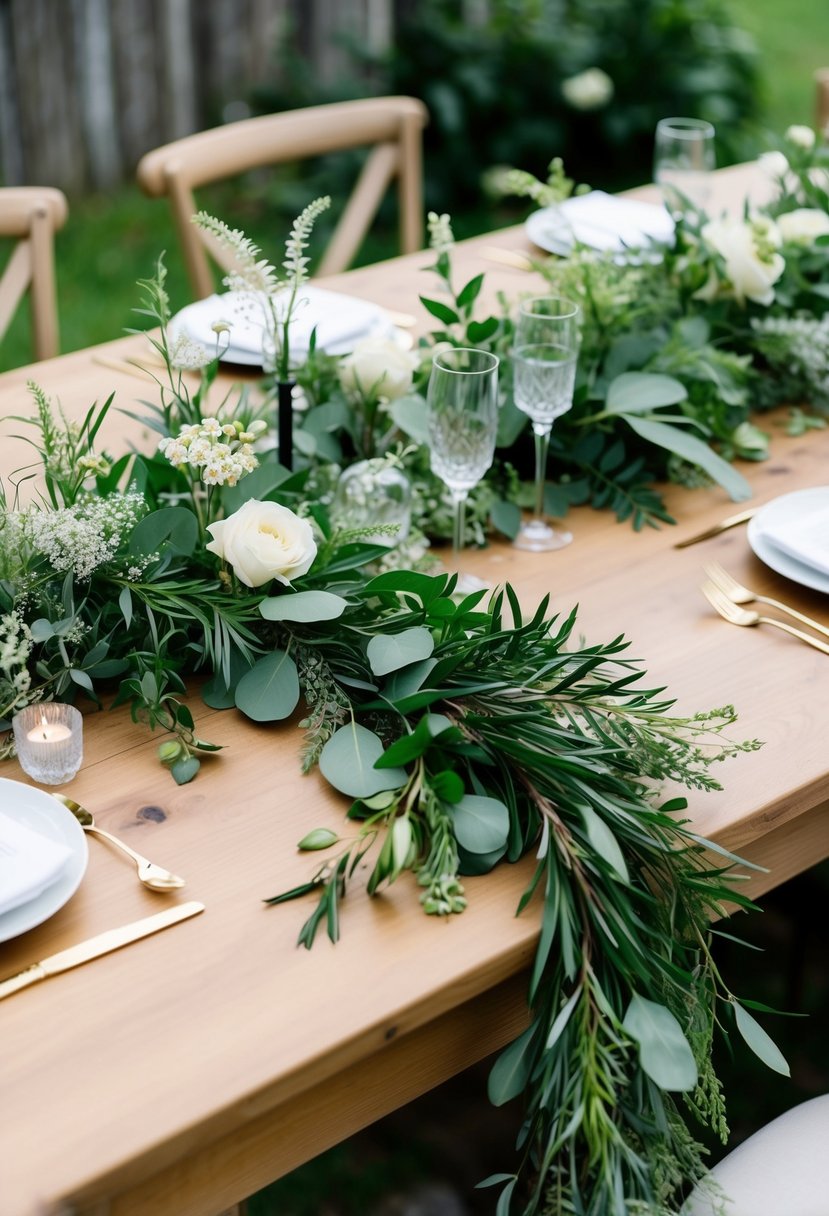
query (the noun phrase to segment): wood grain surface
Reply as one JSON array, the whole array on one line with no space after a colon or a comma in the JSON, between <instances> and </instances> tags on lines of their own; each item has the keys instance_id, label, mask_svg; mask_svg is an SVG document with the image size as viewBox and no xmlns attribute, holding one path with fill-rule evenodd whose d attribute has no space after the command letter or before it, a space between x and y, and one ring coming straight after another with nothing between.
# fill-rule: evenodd
<instances>
[{"instance_id":1,"label":"wood grain surface","mask_svg":"<svg viewBox=\"0 0 829 1216\"><path fill-rule=\"evenodd\" d=\"M296 841L314 826L341 827L344 803L316 773L300 776L296 724L256 725L234 711L212 712L193 699L199 735L226 745L191 784L177 788L154 759L158 740L132 724L125 709L87 714L85 763L67 792L94 811L99 823L188 880L180 898L204 901L204 915L28 990L0 1003L0 1211L6 1216L67 1212L99 1216L213 1216L271 1179L488 1054L515 1035L524 1022L524 974L536 944L537 912L514 915L531 861L468 882L469 909L448 923L421 915L414 883L402 881L372 901L357 886L345 901L342 942L334 949L324 938L310 954L294 945L308 903L266 908L261 900L307 878L315 863L296 851ZM592 642L624 632L632 655L646 662L649 684L665 684L682 712L735 703L741 716L735 734L765 740L763 749L722 766L723 793L690 797L690 814L698 830L769 867L748 884L758 894L829 855L829 695L829 658L774 630L733 628L715 616L699 592L703 561L714 557L752 588L776 596L829 623L827 598L779 578L751 555L743 526L681 551L673 543L736 510L721 489L667 491L678 525L636 534L607 514L579 508L568 518L576 539L569 548L552 554L522 555L502 543L464 555L463 567L495 584L510 580L529 609L548 591L559 612L579 603L579 630ZM77 895L49 922L0 947L0 977L102 930L148 914L180 896L153 895L140 887L128 862L99 841L90 839L90 867ZM131 410L153 387L97 361L142 355L144 339L132 337L0 377L0 473L6 476L26 460L9 417L29 411L25 382L32 375L73 417L115 388L119 407ZM772 458L743 468L760 503L793 489L826 483L829 436L784 437L779 418L769 418ZM429 287L429 254L417 254L326 283L411 313ZM456 274L486 268L488 289L515 292L540 285L529 273L482 262L481 247L495 245L531 251L520 228L472 241L455 251ZM126 415L113 412L107 425L109 446L151 441ZM27 780L11 761L1 775ZM750 177L730 178L732 193Z\"/></svg>"}]
</instances>

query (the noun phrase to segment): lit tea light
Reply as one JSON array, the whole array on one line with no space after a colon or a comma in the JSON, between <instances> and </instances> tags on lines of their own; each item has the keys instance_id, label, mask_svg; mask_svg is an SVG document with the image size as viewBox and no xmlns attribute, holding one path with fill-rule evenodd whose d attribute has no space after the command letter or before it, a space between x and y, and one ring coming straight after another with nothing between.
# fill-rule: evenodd
<instances>
[{"instance_id":1,"label":"lit tea light","mask_svg":"<svg viewBox=\"0 0 829 1216\"><path fill-rule=\"evenodd\" d=\"M46 702L25 707L12 719L16 753L23 771L36 781L48 785L62 784L72 779L81 765L83 756L83 719L79 711L73 706L52 702Z\"/></svg>"},{"instance_id":2,"label":"lit tea light","mask_svg":"<svg viewBox=\"0 0 829 1216\"><path fill-rule=\"evenodd\" d=\"M71 729L63 723L47 721L45 715L41 715L41 720L35 727L27 732L27 739L33 743L48 743L64 741L70 738L72 733Z\"/></svg>"}]
</instances>

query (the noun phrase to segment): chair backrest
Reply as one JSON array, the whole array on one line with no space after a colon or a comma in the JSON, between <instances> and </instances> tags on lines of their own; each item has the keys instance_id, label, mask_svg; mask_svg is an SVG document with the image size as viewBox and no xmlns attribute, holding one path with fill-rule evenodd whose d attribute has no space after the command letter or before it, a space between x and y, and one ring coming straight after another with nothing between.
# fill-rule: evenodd
<instances>
[{"instance_id":1,"label":"chair backrest","mask_svg":"<svg viewBox=\"0 0 829 1216\"><path fill-rule=\"evenodd\" d=\"M816 89L816 127L819 132L825 132L829 126L829 68L822 68L815 73Z\"/></svg>"},{"instance_id":2,"label":"chair backrest","mask_svg":"<svg viewBox=\"0 0 829 1216\"><path fill-rule=\"evenodd\" d=\"M232 256L190 220L197 210L193 189L252 170L350 148L373 147L318 268L318 274L332 274L348 268L368 230L392 179L397 178L401 252L413 252L422 247L422 130L429 118L425 105L415 98L395 96L334 103L238 121L184 138L145 154L136 169L139 183L147 195L169 197L192 288L199 298L215 290L206 250L226 270L233 269Z\"/></svg>"},{"instance_id":3,"label":"chair backrest","mask_svg":"<svg viewBox=\"0 0 829 1216\"><path fill-rule=\"evenodd\" d=\"M68 213L67 200L61 191L47 187L1 187L0 192L0 237L11 238L17 242L0 280L0 339L4 335L26 290L30 288L33 351L37 361L58 354L59 339L54 262L54 233L65 224Z\"/></svg>"}]
</instances>

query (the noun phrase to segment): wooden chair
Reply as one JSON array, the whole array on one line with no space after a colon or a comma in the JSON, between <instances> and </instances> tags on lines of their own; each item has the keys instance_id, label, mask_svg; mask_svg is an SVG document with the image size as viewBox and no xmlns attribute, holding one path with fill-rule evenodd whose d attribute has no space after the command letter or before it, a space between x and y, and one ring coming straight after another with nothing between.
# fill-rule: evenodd
<instances>
[{"instance_id":1,"label":"wooden chair","mask_svg":"<svg viewBox=\"0 0 829 1216\"><path fill-rule=\"evenodd\" d=\"M247 171L345 149L373 146L317 271L321 275L337 273L348 268L364 238L392 180L397 177L401 252L413 252L422 247L422 130L429 118L426 108L418 99L396 96L334 103L243 120L181 139L145 154L137 168L138 183L148 195L169 197L192 288L200 299L215 290L206 250L225 271L232 269L232 256L190 221L197 208L192 191L203 185L230 178Z\"/></svg>"},{"instance_id":2,"label":"wooden chair","mask_svg":"<svg viewBox=\"0 0 829 1216\"><path fill-rule=\"evenodd\" d=\"M829 1094L804 1102L776 1118L727 1155L710 1171L720 1193L713 1192L704 1184L695 1190L682 1209L682 1216L824 1216L829 1207Z\"/></svg>"},{"instance_id":3,"label":"wooden chair","mask_svg":"<svg viewBox=\"0 0 829 1216\"><path fill-rule=\"evenodd\" d=\"M17 242L0 280L0 340L6 332L24 294L30 288L32 324L32 341L35 359L39 360L57 355L59 342L54 262L54 235L65 223L68 213L67 201L61 190L45 187L0 187L0 237L12 238Z\"/></svg>"},{"instance_id":4,"label":"wooden chair","mask_svg":"<svg viewBox=\"0 0 829 1216\"><path fill-rule=\"evenodd\" d=\"M829 126L829 68L822 68L815 73L816 91L816 127L819 132L824 132Z\"/></svg>"}]
</instances>

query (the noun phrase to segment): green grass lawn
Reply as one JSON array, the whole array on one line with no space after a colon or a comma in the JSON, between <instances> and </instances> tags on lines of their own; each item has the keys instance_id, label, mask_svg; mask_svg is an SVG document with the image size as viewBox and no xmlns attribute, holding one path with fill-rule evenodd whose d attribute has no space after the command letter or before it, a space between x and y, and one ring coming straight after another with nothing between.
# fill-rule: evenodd
<instances>
[{"instance_id":1,"label":"green grass lawn","mask_svg":"<svg viewBox=\"0 0 829 1216\"><path fill-rule=\"evenodd\" d=\"M787 0L787 4L774 0L730 0L730 8L736 23L752 35L757 45L765 84L764 110L765 124L770 131L780 133L791 123L813 124L815 95L814 74L816 69L829 66L829 4L824 0Z\"/></svg>"}]
</instances>

